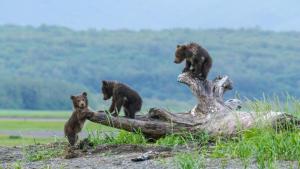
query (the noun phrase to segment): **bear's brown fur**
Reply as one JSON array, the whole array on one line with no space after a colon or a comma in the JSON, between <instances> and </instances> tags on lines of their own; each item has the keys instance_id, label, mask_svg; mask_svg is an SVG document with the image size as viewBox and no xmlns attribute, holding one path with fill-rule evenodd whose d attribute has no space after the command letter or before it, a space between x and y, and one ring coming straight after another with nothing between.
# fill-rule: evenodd
<instances>
[{"instance_id":1,"label":"bear's brown fur","mask_svg":"<svg viewBox=\"0 0 300 169\"><path fill-rule=\"evenodd\" d=\"M110 107L109 112L114 116L118 116L118 114L123 105L124 112L126 117L134 119L135 117L135 113L141 110L142 104L142 100L138 93L129 87L124 84L118 82L110 81L102 81L102 86L103 100L107 100L111 98L112 96L112 103Z\"/></svg>"},{"instance_id":2,"label":"bear's brown fur","mask_svg":"<svg viewBox=\"0 0 300 169\"><path fill-rule=\"evenodd\" d=\"M205 80L212 66L212 59L207 50L200 46L199 44L195 43L189 43L191 44L183 45L177 45L177 48L175 54L175 58L174 62L177 64L181 63L182 61L186 60L186 64L184 70L183 68L183 72L192 71L193 75L199 76L200 74L200 78ZM191 71L190 69L192 65L193 69Z\"/></svg>"},{"instance_id":3,"label":"bear's brown fur","mask_svg":"<svg viewBox=\"0 0 300 169\"><path fill-rule=\"evenodd\" d=\"M75 96L71 96L71 99L73 103L74 110L71 116L67 122L65 123L64 130L65 135L67 138L71 146L74 146L76 143L78 139L78 133L80 132L84 125L86 118L89 117L93 116L93 113L89 111L88 104L87 94L88 93L84 92L82 94Z\"/></svg>"}]
</instances>

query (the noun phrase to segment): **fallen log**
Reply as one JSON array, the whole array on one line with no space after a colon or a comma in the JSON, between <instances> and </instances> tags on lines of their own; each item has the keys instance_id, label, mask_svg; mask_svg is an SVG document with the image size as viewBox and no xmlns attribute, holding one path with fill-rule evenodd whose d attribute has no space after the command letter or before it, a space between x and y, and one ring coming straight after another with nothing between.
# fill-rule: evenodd
<instances>
[{"instance_id":1,"label":"fallen log","mask_svg":"<svg viewBox=\"0 0 300 169\"><path fill-rule=\"evenodd\" d=\"M251 128L261 121L265 124L279 125L277 123L282 123L293 122L300 126L300 120L290 115L280 112L271 112L259 113L238 111L241 107L242 101L235 99L231 99L224 102L223 97L225 92L233 88L232 82L228 76L219 76L213 80L201 80L193 76L188 72L178 75L178 82L182 83L188 86L199 102L189 112L183 113L171 113L164 109L156 108L151 108L147 115L140 115L136 116L136 119L130 119L123 117L113 117L103 111L94 112L94 115L88 118L91 121L97 123L132 132L141 131L147 138L158 139L168 134L189 132L194 133L202 131L212 135L223 135L228 137L236 135L241 130Z\"/></svg>"}]
</instances>

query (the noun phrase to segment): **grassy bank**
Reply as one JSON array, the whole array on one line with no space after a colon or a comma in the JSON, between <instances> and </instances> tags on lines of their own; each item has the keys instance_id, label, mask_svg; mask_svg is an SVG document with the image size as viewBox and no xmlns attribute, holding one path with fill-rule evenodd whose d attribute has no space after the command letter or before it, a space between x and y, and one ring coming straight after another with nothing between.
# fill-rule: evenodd
<instances>
[{"instance_id":1,"label":"grassy bank","mask_svg":"<svg viewBox=\"0 0 300 169\"><path fill-rule=\"evenodd\" d=\"M47 143L54 142L58 140L64 140L63 136L58 137L54 136L50 136L48 137L35 135L34 137L32 136L23 136L23 131L24 133L28 132L32 133L36 132L49 131L59 132L62 136L65 120L57 121L52 120L48 121L37 121L30 119L32 120L0 120L0 146L7 146L24 145L28 145L38 143ZM112 131L115 129L105 126L89 122L86 122L82 132L97 131L105 132L106 131ZM11 132L15 134L6 134ZM2 130L2 135L1 133Z\"/></svg>"},{"instance_id":2,"label":"grassy bank","mask_svg":"<svg viewBox=\"0 0 300 169\"><path fill-rule=\"evenodd\" d=\"M17 131L63 131L64 126L65 122L64 120L62 121L54 121L50 120L50 121L43 120L39 121L35 121L31 119L29 120L1 120L0 118L0 133L2 129L3 130L9 131L7 130ZM84 129L84 131L91 130L108 130L111 128L102 125L90 122L86 122Z\"/></svg>"},{"instance_id":3,"label":"grassy bank","mask_svg":"<svg viewBox=\"0 0 300 169\"><path fill-rule=\"evenodd\" d=\"M0 117L19 117L36 118L67 118L71 115L72 111L70 110L59 111L37 110L12 110L0 109Z\"/></svg>"},{"instance_id":4,"label":"grassy bank","mask_svg":"<svg viewBox=\"0 0 300 169\"><path fill-rule=\"evenodd\" d=\"M23 146L27 145L42 144L46 144L50 142L63 141L66 139L62 138L51 137L45 138L40 138L28 137L16 136L0 135L0 138L1 146Z\"/></svg>"}]
</instances>

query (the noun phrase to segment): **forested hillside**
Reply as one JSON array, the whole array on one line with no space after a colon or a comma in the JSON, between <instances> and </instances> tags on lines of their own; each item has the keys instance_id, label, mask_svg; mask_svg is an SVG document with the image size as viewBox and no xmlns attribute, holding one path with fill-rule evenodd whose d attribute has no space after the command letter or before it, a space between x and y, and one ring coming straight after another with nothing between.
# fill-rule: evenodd
<instances>
[{"instance_id":1,"label":"forested hillside","mask_svg":"<svg viewBox=\"0 0 300 169\"><path fill-rule=\"evenodd\" d=\"M179 29L156 31L147 30L137 31L120 30L116 31L101 30L73 31L64 27L42 26L38 27L0 26L0 108L52 109L71 109L70 95L85 90L92 94L92 104L103 103L99 96L101 79L123 81L139 91L143 97L156 102L167 100L170 105L190 101L192 97L186 87L176 82L177 75L181 72L184 65L177 65L173 63L174 51L177 44L194 41L199 43L207 49L213 58L213 67L209 77L211 79L218 75L228 74L234 82L234 91L231 95L238 93L242 96L250 97L261 97L263 93L268 94L282 94L287 92L296 97L300 97L300 33L294 32L287 32L279 33L257 30L229 30L225 29L211 30L199 30Z\"/></svg>"}]
</instances>

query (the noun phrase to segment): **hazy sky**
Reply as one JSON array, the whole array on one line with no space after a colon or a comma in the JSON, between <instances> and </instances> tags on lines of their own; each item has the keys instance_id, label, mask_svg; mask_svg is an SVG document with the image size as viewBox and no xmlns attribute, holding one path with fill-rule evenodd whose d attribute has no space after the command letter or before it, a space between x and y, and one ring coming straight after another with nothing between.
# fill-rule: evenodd
<instances>
[{"instance_id":1,"label":"hazy sky","mask_svg":"<svg viewBox=\"0 0 300 169\"><path fill-rule=\"evenodd\" d=\"M123 28L132 29L162 29L183 27L188 28L240 28L259 27L263 29L274 30L295 30L300 31L300 0L204 0L184 0L180 1L172 0L0 0L0 24L6 24L29 25L38 26L42 24L66 26L75 29L86 29L90 28L103 29L119 29Z\"/></svg>"}]
</instances>

